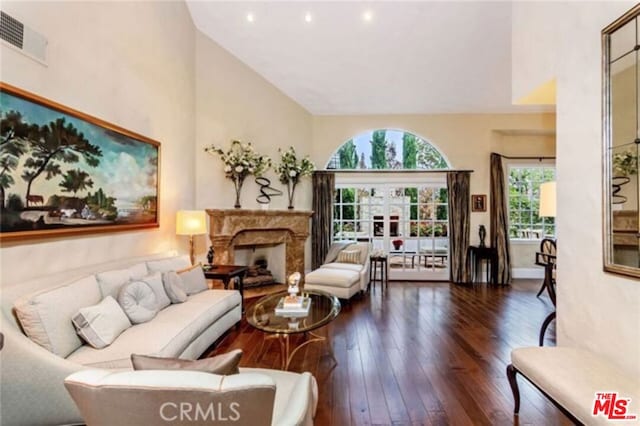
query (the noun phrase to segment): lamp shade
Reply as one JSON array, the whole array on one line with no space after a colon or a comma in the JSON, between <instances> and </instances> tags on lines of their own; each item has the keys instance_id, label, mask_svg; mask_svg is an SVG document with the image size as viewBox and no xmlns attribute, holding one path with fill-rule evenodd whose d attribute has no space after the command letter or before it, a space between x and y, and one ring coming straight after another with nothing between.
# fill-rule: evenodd
<instances>
[{"instance_id":1,"label":"lamp shade","mask_svg":"<svg viewBox=\"0 0 640 426\"><path fill-rule=\"evenodd\" d=\"M539 215L541 217L556 217L556 182L547 182L540 185Z\"/></svg>"},{"instance_id":2,"label":"lamp shade","mask_svg":"<svg viewBox=\"0 0 640 426\"><path fill-rule=\"evenodd\" d=\"M205 234L207 233L206 218L206 212L199 210L181 210L177 212L176 219L176 235L194 235Z\"/></svg>"}]
</instances>

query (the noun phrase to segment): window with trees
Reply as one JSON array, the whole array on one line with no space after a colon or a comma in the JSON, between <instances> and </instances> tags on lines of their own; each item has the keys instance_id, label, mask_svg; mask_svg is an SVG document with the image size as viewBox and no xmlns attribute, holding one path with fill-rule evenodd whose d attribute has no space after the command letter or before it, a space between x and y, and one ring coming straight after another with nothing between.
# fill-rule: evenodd
<instances>
[{"instance_id":1,"label":"window with trees","mask_svg":"<svg viewBox=\"0 0 640 426\"><path fill-rule=\"evenodd\" d=\"M539 239L555 235L555 228L554 217L539 217L539 208L540 184L546 182L555 180L555 165L513 165L509 167L509 176L508 180L509 190L509 230L510 238L521 239Z\"/></svg>"},{"instance_id":2,"label":"window with trees","mask_svg":"<svg viewBox=\"0 0 640 426\"><path fill-rule=\"evenodd\" d=\"M449 168L448 162L435 147L423 139L411 133L400 130L383 129L363 133L345 142L334 154L327 165L327 169L350 170L356 169L363 170L369 170L373 169L382 170L445 169Z\"/></svg>"}]
</instances>

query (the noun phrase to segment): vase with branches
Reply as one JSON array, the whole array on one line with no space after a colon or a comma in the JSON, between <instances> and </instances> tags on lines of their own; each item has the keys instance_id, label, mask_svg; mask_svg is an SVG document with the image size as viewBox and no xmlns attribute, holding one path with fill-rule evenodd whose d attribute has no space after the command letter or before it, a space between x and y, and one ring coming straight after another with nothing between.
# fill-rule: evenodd
<instances>
[{"instance_id":1,"label":"vase with branches","mask_svg":"<svg viewBox=\"0 0 640 426\"><path fill-rule=\"evenodd\" d=\"M267 156L256 153L251 143L244 143L237 140L233 140L230 148L226 151L214 145L205 148L205 152L214 155L218 155L224 164L224 171L227 178L233 181L236 194L235 208L241 208L240 201L241 190L245 179L251 175L258 177L262 176L272 165L271 159Z\"/></svg>"},{"instance_id":2,"label":"vase with branches","mask_svg":"<svg viewBox=\"0 0 640 426\"><path fill-rule=\"evenodd\" d=\"M315 166L308 156L298 159L297 155L293 147L290 147L286 150L279 149L280 157L280 162L275 169L281 183L287 185L287 190L289 201L288 209L294 209L293 200L296 187L302 177L309 176L314 172Z\"/></svg>"}]
</instances>

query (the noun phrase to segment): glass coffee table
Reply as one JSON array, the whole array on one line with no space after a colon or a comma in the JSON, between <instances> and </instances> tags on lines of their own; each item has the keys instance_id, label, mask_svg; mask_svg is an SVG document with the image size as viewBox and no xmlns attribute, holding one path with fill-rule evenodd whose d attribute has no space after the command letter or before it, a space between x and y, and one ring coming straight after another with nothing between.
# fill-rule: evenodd
<instances>
[{"instance_id":1,"label":"glass coffee table","mask_svg":"<svg viewBox=\"0 0 640 426\"><path fill-rule=\"evenodd\" d=\"M323 336L313 332L324 326L337 317L341 308L338 298L322 291L312 291L302 291L301 295L310 297L311 301L308 314L304 316L293 315L289 316L276 315L275 309L281 298L287 295L286 291L275 293L259 299L247 312L247 320L250 325L268 334L263 340L262 345L258 353L259 359L263 354L265 340L277 339L280 345L281 359L281 369L288 370L291 360L298 350L307 345L314 342L326 342L332 359L336 362L330 340L327 335ZM290 344L290 335L303 333L307 339L293 348Z\"/></svg>"}]
</instances>

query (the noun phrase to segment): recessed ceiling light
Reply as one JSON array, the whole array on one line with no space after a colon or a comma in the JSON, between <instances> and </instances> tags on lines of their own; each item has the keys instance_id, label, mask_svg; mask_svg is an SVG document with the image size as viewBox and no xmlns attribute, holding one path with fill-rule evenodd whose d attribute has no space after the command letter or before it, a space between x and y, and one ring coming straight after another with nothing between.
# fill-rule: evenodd
<instances>
[{"instance_id":1,"label":"recessed ceiling light","mask_svg":"<svg viewBox=\"0 0 640 426\"><path fill-rule=\"evenodd\" d=\"M248 13L246 17L247 21L250 22L254 22L255 18L254 14L252 13Z\"/></svg>"},{"instance_id":2,"label":"recessed ceiling light","mask_svg":"<svg viewBox=\"0 0 640 426\"><path fill-rule=\"evenodd\" d=\"M371 21L373 18L373 13L370 11L365 11L362 16L363 20L366 21Z\"/></svg>"},{"instance_id":3,"label":"recessed ceiling light","mask_svg":"<svg viewBox=\"0 0 640 426\"><path fill-rule=\"evenodd\" d=\"M312 17L311 13L309 12L307 12L304 16L304 20L309 23L310 22L311 22L313 18Z\"/></svg>"}]
</instances>

